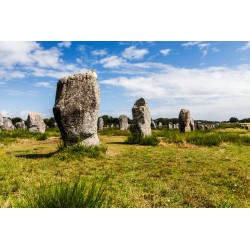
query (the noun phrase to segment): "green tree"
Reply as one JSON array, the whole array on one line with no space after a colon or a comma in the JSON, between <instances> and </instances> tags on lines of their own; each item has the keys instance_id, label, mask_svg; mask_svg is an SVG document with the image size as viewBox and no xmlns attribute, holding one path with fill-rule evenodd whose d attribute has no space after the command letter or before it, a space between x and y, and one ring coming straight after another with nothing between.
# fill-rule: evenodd
<instances>
[{"instance_id":1,"label":"green tree","mask_svg":"<svg viewBox=\"0 0 250 250\"><path fill-rule=\"evenodd\" d=\"M235 123L239 121L236 117L231 117L229 120L230 123Z\"/></svg>"}]
</instances>

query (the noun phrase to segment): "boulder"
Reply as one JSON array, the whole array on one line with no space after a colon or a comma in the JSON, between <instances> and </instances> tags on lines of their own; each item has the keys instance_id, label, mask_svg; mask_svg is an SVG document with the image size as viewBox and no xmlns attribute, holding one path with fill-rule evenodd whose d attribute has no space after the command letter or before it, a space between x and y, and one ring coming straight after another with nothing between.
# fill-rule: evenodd
<instances>
[{"instance_id":1,"label":"boulder","mask_svg":"<svg viewBox=\"0 0 250 250\"><path fill-rule=\"evenodd\" d=\"M104 124L103 118L101 117L99 117L98 120L98 125L97 123L98 130L103 130Z\"/></svg>"},{"instance_id":2,"label":"boulder","mask_svg":"<svg viewBox=\"0 0 250 250\"><path fill-rule=\"evenodd\" d=\"M173 123L171 122L168 123L168 128L169 130L173 130L175 127Z\"/></svg>"},{"instance_id":3,"label":"boulder","mask_svg":"<svg viewBox=\"0 0 250 250\"><path fill-rule=\"evenodd\" d=\"M190 123L191 121L190 111L186 109L181 109L179 115L179 128L180 132L187 132L191 131Z\"/></svg>"},{"instance_id":4,"label":"boulder","mask_svg":"<svg viewBox=\"0 0 250 250\"><path fill-rule=\"evenodd\" d=\"M0 129L3 125L3 117L1 113L0 114Z\"/></svg>"},{"instance_id":5,"label":"boulder","mask_svg":"<svg viewBox=\"0 0 250 250\"><path fill-rule=\"evenodd\" d=\"M133 133L137 133L140 134L141 137L143 137L151 135L151 117L148 104L146 102L144 98L140 98L140 99L136 101L132 109L133 123L130 127L130 131Z\"/></svg>"},{"instance_id":6,"label":"boulder","mask_svg":"<svg viewBox=\"0 0 250 250\"><path fill-rule=\"evenodd\" d=\"M99 145L99 139L97 133L97 123L100 106L100 91L96 72L90 69L87 73L81 73L62 78L58 81L57 86L56 97L55 104L53 108L54 116L60 130L65 146L75 145L79 142L85 146L90 146Z\"/></svg>"},{"instance_id":7,"label":"boulder","mask_svg":"<svg viewBox=\"0 0 250 250\"><path fill-rule=\"evenodd\" d=\"M156 125L154 121L152 119L151 121L151 129L156 129Z\"/></svg>"},{"instance_id":8,"label":"boulder","mask_svg":"<svg viewBox=\"0 0 250 250\"><path fill-rule=\"evenodd\" d=\"M31 132L36 132L45 133L46 127L46 123L45 125L44 120L41 114L36 112L32 112L28 114L27 123L27 127L30 133Z\"/></svg>"},{"instance_id":9,"label":"boulder","mask_svg":"<svg viewBox=\"0 0 250 250\"><path fill-rule=\"evenodd\" d=\"M5 118L4 116L3 120L3 124L2 129L7 130L14 130L15 128L12 122L9 118Z\"/></svg>"},{"instance_id":10,"label":"boulder","mask_svg":"<svg viewBox=\"0 0 250 250\"><path fill-rule=\"evenodd\" d=\"M125 115L120 115L119 120L119 126L120 130L127 130L128 128L128 117Z\"/></svg>"},{"instance_id":11,"label":"boulder","mask_svg":"<svg viewBox=\"0 0 250 250\"><path fill-rule=\"evenodd\" d=\"M162 127L162 122L159 122L158 124L158 128L161 129Z\"/></svg>"},{"instance_id":12,"label":"boulder","mask_svg":"<svg viewBox=\"0 0 250 250\"><path fill-rule=\"evenodd\" d=\"M195 124L193 118L191 118L190 121L190 127L191 131L194 131L195 129Z\"/></svg>"},{"instance_id":13,"label":"boulder","mask_svg":"<svg viewBox=\"0 0 250 250\"><path fill-rule=\"evenodd\" d=\"M17 122L15 125L16 128L19 129L23 129L21 130L26 129L26 126L24 121L20 121L22 122Z\"/></svg>"}]
</instances>

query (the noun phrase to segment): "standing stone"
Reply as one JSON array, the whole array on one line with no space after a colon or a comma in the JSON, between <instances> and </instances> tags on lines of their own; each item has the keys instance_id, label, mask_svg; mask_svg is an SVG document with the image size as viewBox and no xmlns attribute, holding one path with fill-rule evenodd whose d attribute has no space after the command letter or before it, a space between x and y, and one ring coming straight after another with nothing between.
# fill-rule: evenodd
<instances>
[{"instance_id":1,"label":"standing stone","mask_svg":"<svg viewBox=\"0 0 250 250\"><path fill-rule=\"evenodd\" d=\"M53 108L54 116L60 130L65 146L75 145L79 142L85 146L90 146L99 145L99 139L97 133L97 123L100 106L100 91L97 79L97 75L94 70L90 70L86 73L81 73L62 78L58 81L57 86L56 97L55 104Z\"/></svg>"},{"instance_id":2,"label":"standing stone","mask_svg":"<svg viewBox=\"0 0 250 250\"><path fill-rule=\"evenodd\" d=\"M159 122L158 124L158 128L161 129L162 127L162 122Z\"/></svg>"},{"instance_id":3,"label":"standing stone","mask_svg":"<svg viewBox=\"0 0 250 250\"><path fill-rule=\"evenodd\" d=\"M36 132L45 133L46 127L46 123L45 125L44 120L41 114L40 113L32 112L28 114L27 123L27 127L30 133L31 132Z\"/></svg>"},{"instance_id":4,"label":"standing stone","mask_svg":"<svg viewBox=\"0 0 250 250\"><path fill-rule=\"evenodd\" d=\"M168 123L168 128L169 130L173 130L175 127L173 123L171 122Z\"/></svg>"},{"instance_id":5,"label":"standing stone","mask_svg":"<svg viewBox=\"0 0 250 250\"><path fill-rule=\"evenodd\" d=\"M14 130L15 127L14 126L12 122L9 118L3 118L3 124L2 129L7 130Z\"/></svg>"},{"instance_id":6,"label":"standing stone","mask_svg":"<svg viewBox=\"0 0 250 250\"><path fill-rule=\"evenodd\" d=\"M152 119L151 121L151 129L156 129L156 125L154 121Z\"/></svg>"},{"instance_id":7,"label":"standing stone","mask_svg":"<svg viewBox=\"0 0 250 250\"><path fill-rule=\"evenodd\" d=\"M191 122L190 111L186 109L181 109L179 115L179 128L180 132L187 132L191 131L190 122Z\"/></svg>"},{"instance_id":8,"label":"standing stone","mask_svg":"<svg viewBox=\"0 0 250 250\"><path fill-rule=\"evenodd\" d=\"M103 130L104 122L102 117L99 117L98 120L98 125L97 123L98 130Z\"/></svg>"},{"instance_id":9,"label":"standing stone","mask_svg":"<svg viewBox=\"0 0 250 250\"><path fill-rule=\"evenodd\" d=\"M193 118L191 118L190 121L190 127L191 131L194 131L195 129L195 124Z\"/></svg>"},{"instance_id":10,"label":"standing stone","mask_svg":"<svg viewBox=\"0 0 250 250\"><path fill-rule=\"evenodd\" d=\"M128 117L125 115L120 115L119 120L119 126L120 130L127 130L128 128Z\"/></svg>"},{"instance_id":11,"label":"standing stone","mask_svg":"<svg viewBox=\"0 0 250 250\"><path fill-rule=\"evenodd\" d=\"M1 113L0 114L0 129L3 125L3 117Z\"/></svg>"},{"instance_id":12,"label":"standing stone","mask_svg":"<svg viewBox=\"0 0 250 250\"><path fill-rule=\"evenodd\" d=\"M15 127L18 129L22 129L20 130L26 129L26 126L24 121L20 121L22 122L17 122L15 125Z\"/></svg>"},{"instance_id":13,"label":"standing stone","mask_svg":"<svg viewBox=\"0 0 250 250\"><path fill-rule=\"evenodd\" d=\"M139 133L141 137L143 137L151 135L151 117L148 104L146 102L144 98L140 98L140 99L136 101L132 109L133 123L130 127L131 132L134 133Z\"/></svg>"}]
</instances>

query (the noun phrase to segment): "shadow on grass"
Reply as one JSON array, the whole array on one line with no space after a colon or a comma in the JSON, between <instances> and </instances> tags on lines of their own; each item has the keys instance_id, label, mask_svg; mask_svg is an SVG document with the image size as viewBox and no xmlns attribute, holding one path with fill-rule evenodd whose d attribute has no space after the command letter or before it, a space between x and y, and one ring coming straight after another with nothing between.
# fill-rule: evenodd
<instances>
[{"instance_id":1,"label":"shadow on grass","mask_svg":"<svg viewBox=\"0 0 250 250\"><path fill-rule=\"evenodd\" d=\"M45 158L43 159L48 158L49 158L53 156L55 154L59 152L59 150L57 150L57 151L45 154L26 154L16 155L16 157L21 158L34 159Z\"/></svg>"}]
</instances>

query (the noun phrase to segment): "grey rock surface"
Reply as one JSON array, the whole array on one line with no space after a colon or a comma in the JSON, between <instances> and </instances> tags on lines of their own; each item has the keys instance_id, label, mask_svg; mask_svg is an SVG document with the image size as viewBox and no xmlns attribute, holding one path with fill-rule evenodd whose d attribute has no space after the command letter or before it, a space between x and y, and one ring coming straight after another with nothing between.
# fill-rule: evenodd
<instances>
[{"instance_id":1,"label":"grey rock surface","mask_svg":"<svg viewBox=\"0 0 250 250\"><path fill-rule=\"evenodd\" d=\"M27 127L30 133L31 132L36 132L45 133L46 127L46 123L45 125L44 120L41 114L36 112L32 112L28 114L27 123Z\"/></svg>"},{"instance_id":2,"label":"grey rock surface","mask_svg":"<svg viewBox=\"0 0 250 250\"><path fill-rule=\"evenodd\" d=\"M128 128L128 117L125 115L120 115L119 120L119 126L120 130L127 130Z\"/></svg>"},{"instance_id":3,"label":"grey rock surface","mask_svg":"<svg viewBox=\"0 0 250 250\"><path fill-rule=\"evenodd\" d=\"M162 122L159 122L158 124L158 128L161 129L162 127Z\"/></svg>"},{"instance_id":4,"label":"grey rock surface","mask_svg":"<svg viewBox=\"0 0 250 250\"><path fill-rule=\"evenodd\" d=\"M191 131L190 123L191 121L190 111L186 109L181 109L179 115L179 128L180 132L187 132Z\"/></svg>"},{"instance_id":5,"label":"grey rock surface","mask_svg":"<svg viewBox=\"0 0 250 250\"><path fill-rule=\"evenodd\" d=\"M156 124L152 119L151 124L151 129L156 129Z\"/></svg>"},{"instance_id":6,"label":"grey rock surface","mask_svg":"<svg viewBox=\"0 0 250 250\"><path fill-rule=\"evenodd\" d=\"M168 123L168 128L169 130L173 130L175 127L173 123L171 122Z\"/></svg>"},{"instance_id":7,"label":"grey rock surface","mask_svg":"<svg viewBox=\"0 0 250 250\"><path fill-rule=\"evenodd\" d=\"M132 133L138 133L143 137L151 135L151 117L148 104L146 102L144 98L140 98L140 99L136 101L132 109L133 123L132 125L131 123L130 129Z\"/></svg>"},{"instance_id":8,"label":"grey rock surface","mask_svg":"<svg viewBox=\"0 0 250 250\"><path fill-rule=\"evenodd\" d=\"M99 117L98 120L98 125L97 123L98 130L103 130L104 124L103 118L101 117Z\"/></svg>"},{"instance_id":9,"label":"grey rock surface","mask_svg":"<svg viewBox=\"0 0 250 250\"><path fill-rule=\"evenodd\" d=\"M191 131L194 131L195 129L195 124L193 118L191 118L190 121L190 127Z\"/></svg>"},{"instance_id":10,"label":"grey rock surface","mask_svg":"<svg viewBox=\"0 0 250 250\"><path fill-rule=\"evenodd\" d=\"M14 130L15 128L12 122L9 118L3 118L3 122L2 129L7 130Z\"/></svg>"},{"instance_id":11,"label":"grey rock surface","mask_svg":"<svg viewBox=\"0 0 250 250\"><path fill-rule=\"evenodd\" d=\"M53 108L54 116L60 130L65 146L77 144L79 142L85 146L90 146L99 145L99 139L97 133L97 123L100 106L100 91L96 73L92 70L90 70L86 73L77 74L61 78L58 82L57 87L55 104Z\"/></svg>"},{"instance_id":12,"label":"grey rock surface","mask_svg":"<svg viewBox=\"0 0 250 250\"><path fill-rule=\"evenodd\" d=\"M3 125L3 117L1 113L0 114L0 129Z\"/></svg>"},{"instance_id":13,"label":"grey rock surface","mask_svg":"<svg viewBox=\"0 0 250 250\"><path fill-rule=\"evenodd\" d=\"M26 129L26 126L24 121L20 121L22 122L17 122L15 125L16 128L19 129Z\"/></svg>"}]
</instances>

